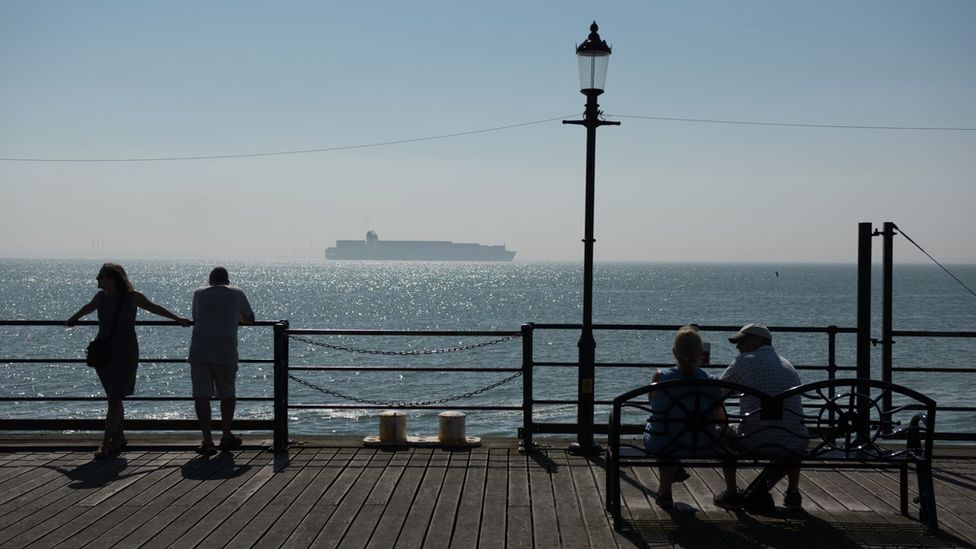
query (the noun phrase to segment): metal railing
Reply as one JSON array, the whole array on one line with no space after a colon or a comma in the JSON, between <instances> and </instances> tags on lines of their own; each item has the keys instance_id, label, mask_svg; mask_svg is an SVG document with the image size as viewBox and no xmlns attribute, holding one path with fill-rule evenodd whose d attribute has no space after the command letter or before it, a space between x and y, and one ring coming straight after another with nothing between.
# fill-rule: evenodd
<instances>
[{"instance_id":1,"label":"metal railing","mask_svg":"<svg viewBox=\"0 0 976 549\"><path fill-rule=\"evenodd\" d=\"M842 334L859 334L856 327L840 327L831 325L826 327L804 326L769 326L773 333L823 334L827 337L826 364L795 364L796 369L802 371L823 371L830 380L840 377L861 377L857 374L865 370L855 365L839 365L837 357L837 335ZM535 399L529 384L525 398L526 415L518 435L527 447L532 446L532 434L577 434L580 429L593 429L594 433L606 434L607 430L601 415L593 419L591 424L536 422L533 417L533 408L538 405L578 405L577 399ZM530 371L536 368L578 368L576 361L537 360L534 351L535 331L558 330L578 332L582 326L575 324L528 324L523 329L524 367ZM881 379L890 382L896 372L976 373L976 368L909 366L894 367L882 364ZM675 332L681 325L594 324L594 332L644 331ZM655 363L602 362L597 361L595 384L600 385L600 371L612 368L641 368L648 369L673 367L673 362ZM892 331L893 336L925 338L929 337L976 338L976 332L902 331ZM976 432L937 431L934 438L945 441L976 441ZM697 328L703 332L737 332L740 326L710 325L701 325ZM976 412L976 406L951 406L941 405L937 409L943 412ZM888 398L881 406L884 412L892 411L893 405ZM594 405L610 407L612 400L595 400ZM712 365L707 368L722 370L726 366Z\"/></svg>"},{"instance_id":2,"label":"metal railing","mask_svg":"<svg viewBox=\"0 0 976 549\"><path fill-rule=\"evenodd\" d=\"M392 330L317 329L290 329L286 321L275 326L275 360L274 381L275 385L274 448L277 453L287 449L289 439L288 410L383 409L509 411L521 411L525 416L525 401L520 405L459 405L450 403L502 384L497 382L477 390L466 392L458 397L418 402L391 401L387 402L351 397L316 385L295 376L293 372L411 372L431 374L482 373L511 373L503 382L522 376L525 384L526 367L461 367L457 366L407 367L400 365L356 365L312 364L290 365L290 342L296 339L309 344L319 344L308 340L309 336L410 337L491 337L496 339L490 342L415 353L411 352L385 352L325 344L321 346L343 351L377 355L437 354L460 351L476 348L522 336L520 331ZM350 404L328 403L310 403L292 404L289 400L289 380L295 381L327 395L354 401ZM526 377L531 381L531 370Z\"/></svg>"},{"instance_id":3,"label":"metal railing","mask_svg":"<svg viewBox=\"0 0 976 549\"><path fill-rule=\"evenodd\" d=\"M390 408L454 410L520 411L523 419L517 433L526 448L532 448L534 434L578 434L580 429L590 429L598 433L606 433L604 422L596 418L589 424L545 422L535 421L534 412L537 406L563 405L578 406L578 399L536 398L533 386L536 368L579 368L576 361L556 361L537 356L535 345L537 333L547 331L579 331L579 324L524 324L518 331L406 330L290 329L288 321L259 321L255 325L261 327L273 327L273 358L242 358L241 364L274 364L274 397L239 396L238 401L273 402L272 419L253 419L235 420L235 427L244 430L274 431L275 450L280 451L288 447L288 410L349 409L386 409ZM470 405L453 403L481 391L469 391L458 398L419 402L382 402L352 397L352 403L290 403L290 380L301 382L296 372L380 372L407 371L434 375L492 373L510 374L505 382L521 376L522 396L520 405ZM429 367L382 365L290 364L289 349L291 340L310 336L411 337L492 337L499 341L521 337L521 364L502 367L437 366ZM858 334L857 328L832 326L771 326L773 333L822 334L826 339L826 362L822 364L797 364L798 370L823 371L828 379L854 377L864 369L838 363L837 336L841 334ZM55 430L101 430L104 420L97 418L6 418L0 418L0 430L40 431ZM194 419L126 419L127 427L137 430L160 431L196 430L199 426ZM895 374L904 372L976 373L976 367L887 366L882 364L881 379L890 381ZM679 325L599 324L593 326L596 332L675 332ZM12 396L0 394L0 402L36 403L41 402L102 401L104 396ZM77 357L0 357L0 364L84 364L84 358ZM904 330L890 332L893 337L916 338L976 338L976 332L934 332ZM671 363L633 362L598 362L596 384L600 385L600 372L613 368L641 368L648 369L670 367ZM63 326L61 321L1 320L0 326L44 327ZM950 441L976 441L976 432L941 432L935 434L936 439ZM189 394L184 397L166 396L135 396L126 400L156 402L193 400ZM141 364L186 363L184 358L149 358L140 358ZM698 327L702 332L736 332L739 326L710 325ZM942 406L937 409L943 412L976 412L976 406ZM137 326L177 326L170 321L138 321ZM463 347L437 351L452 351L485 346L481 343ZM611 406L612 400L596 400L597 406ZM98 326L96 321L82 321L79 326ZM345 351L357 351L349 348L330 346ZM890 411L891 403L883 403L883 408ZM483 389L487 390L500 384L495 383ZM325 394L337 394L324 389Z\"/></svg>"},{"instance_id":4,"label":"metal railing","mask_svg":"<svg viewBox=\"0 0 976 549\"><path fill-rule=\"evenodd\" d=\"M18 418L0 417L0 430L10 431L89 430L104 430L104 418ZM199 429L199 423L194 419L148 419L126 418L125 423L128 429L148 431L178 431ZM21 395L11 396L0 394L0 403L76 402L105 401L104 396L31 396ZM74 364L87 369L84 357L31 357L0 357L0 364L43 364L47 365ZM41 327L65 327L64 321L33 320L0 320L0 326ZM234 421L235 428L246 430L272 430L273 421L265 419L242 419ZM188 394L184 397L170 396L130 396L125 399L130 402L162 402L193 401L192 395ZM166 358L140 357L139 363L147 365L160 364L187 363L186 358ZM135 326L166 326L179 327L177 323L170 321L136 321ZM259 364L274 364L274 358L248 358L239 360L240 364L248 365ZM237 402L272 402L274 397L236 396ZM276 321L259 321L247 326L268 327L278 325ZM75 326L98 326L98 321L79 321ZM214 427L219 429L221 420L214 418ZM191 403L187 409L192 412L193 407Z\"/></svg>"}]
</instances>

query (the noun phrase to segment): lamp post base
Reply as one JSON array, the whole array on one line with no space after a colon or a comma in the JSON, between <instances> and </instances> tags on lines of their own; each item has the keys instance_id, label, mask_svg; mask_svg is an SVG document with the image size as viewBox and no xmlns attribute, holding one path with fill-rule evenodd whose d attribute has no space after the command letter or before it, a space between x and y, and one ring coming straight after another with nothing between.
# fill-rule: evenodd
<instances>
[{"instance_id":1,"label":"lamp post base","mask_svg":"<svg viewBox=\"0 0 976 549\"><path fill-rule=\"evenodd\" d=\"M597 455L603 452L602 448L598 443L582 444L578 442L572 442L567 449L570 454L580 456L590 456Z\"/></svg>"}]
</instances>

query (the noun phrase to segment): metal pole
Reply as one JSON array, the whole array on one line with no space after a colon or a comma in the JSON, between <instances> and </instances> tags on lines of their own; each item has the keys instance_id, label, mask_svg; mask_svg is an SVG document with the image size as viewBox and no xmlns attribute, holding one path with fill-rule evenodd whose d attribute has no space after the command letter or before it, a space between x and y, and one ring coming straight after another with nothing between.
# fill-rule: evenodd
<instances>
[{"instance_id":1,"label":"metal pole","mask_svg":"<svg viewBox=\"0 0 976 549\"><path fill-rule=\"evenodd\" d=\"M894 342L892 337L893 313L893 241L895 225L891 222L884 222L882 233L883 237L882 266L882 302L881 325L882 352L881 363L881 381L892 382L892 346ZM891 420L890 411L892 407L892 394L886 390L882 404L882 408L885 415L884 419Z\"/></svg>"},{"instance_id":2,"label":"metal pole","mask_svg":"<svg viewBox=\"0 0 976 549\"><path fill-rule=\"evenodd\" d=\"M286 332L289 326L288 321L282 320L274 326L274 418L273 450L277 455L288 451L288 339Z\"/></svg>"},{"instance_id":3,"label":"metal pole","mask_svg":"<svg viewBox=\"0 0 976 549\"><path fill-rule=\"evenodd\" d=\"M588 94L585 114L587 134L586 139L585 215L584 232L583 297L583 314L581 335L578 342L579 364L578 387L579 402L578 409L578 437L576 445L570 450L583 455L598 452L600 447L594 447L593 436L594 403L595 343L592 327L593 256L594 232L595 166L595 146L598 106L595 94Z\"/></svg>"},{"instance_id":4,"label":"metal pole","mask_svg":"<svg viewBox=\"0 0 976 549\"><path fill-rule=\"evenodd\" d=\"M857 297L857 377L861 379L871 379L870 357L871 345L870 327L871 317L871 298L872 224L868 222L858 223L858 254Z\"/></svg>"},{"instance_id":5,"label":"metal pole","mask_svg":"<svg viewBox=\"0 0 976 549\"><path fill-rule=\"evenodd\" d=\"M619 122L601 120L597 98L603 90L593 89L582 91L588 97L583 121L563 121L564 124L575 124L582 125L587 128L585 199L583 287L583 314L581 335L578 344L579 358L578 391L577 441L570 445L569 452L581 455L590 455L598 453L602 450L593 440L595 356L595 343L592 326L593 257L594 231L595 169L595 150L596 128L603 125L619 125Z\"/></svg>"},{"instance_id":6,"label":"metal pole","mask_svg":"<svg viewBox=\"0 0 976 549\"><path fill-rule=\"evenodd\" d=\"M870 325L871 317L871 292L872 246L871 240L873 236L871 223L861 222L858 227L858 279L857 312L857 379L871 379L870 355L871 349ZM858 395L857 402L859 432L857 433L858 441L864 441L867 433L863 432L870 418L870 412L866 405L869 401L869 387L857 386Z\"/></svg>"},{"instance_id":7,"label":"metal pole","mask_svg":"<svg viewBox=\"0 0 976 549\"><path fill-rule=\"evenodd\" d=\"M522 343L522 353L523 357L522 364L523 402L523 420L522 435L523 451L530 452L534 450L533 437L533 335L533 325L530 323L521 325Z\"/></svg>"}]
</instances>

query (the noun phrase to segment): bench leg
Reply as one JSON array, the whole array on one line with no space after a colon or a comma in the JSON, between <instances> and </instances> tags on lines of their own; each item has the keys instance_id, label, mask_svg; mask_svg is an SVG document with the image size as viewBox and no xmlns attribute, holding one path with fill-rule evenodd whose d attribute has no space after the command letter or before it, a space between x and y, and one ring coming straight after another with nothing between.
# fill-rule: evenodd
<instances>
[{"instance_id":1,"label":"bench leg","mask_svg":"<svg viewBox=\"0 0 976 549\"><path fill-rule=\"evenodd\" d=\"M920 509L920 521L927 526L930 533L935 534L938 532L938 523L933 480L930 462L916 463L916 469L918 482Z\"/></svg>"},{"instance_id":2,"label":"bench leg","mask_svg":"<svg viewBox=\"0 0 976 549\"><path fill-rule=\"evenodd\" d=\"M900 511L903 516L908 516L908 463L906 462L901 465L900 472Z\"/></svg>"}]
</instances>

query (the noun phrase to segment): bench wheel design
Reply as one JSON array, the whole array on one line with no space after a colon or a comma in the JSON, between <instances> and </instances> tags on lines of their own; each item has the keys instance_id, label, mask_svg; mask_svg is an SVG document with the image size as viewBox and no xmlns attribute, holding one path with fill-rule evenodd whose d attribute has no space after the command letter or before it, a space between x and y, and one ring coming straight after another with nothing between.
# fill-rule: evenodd
<instances>
[{"instance_id":1,"label":"bench wheel design","mask_svg":"<svg viewBox=\"0 0 976 549\"><path fill-rule=\"evenodd\" d=\"M662 429L670 440L662 453L693 453L714 448L727 437L728 424L714 419L718 409L724 404L720 398L697 391L692 395L674 395L671 406L666 409L663 416L656 419L657 428ZM693 403L684 401L693 399ZM686 439L690 437L690 444ZM671 393L665 389L666 394Z\"/></svg>"},{"instance_id":2,"label":"bench wheel design","mask_svg":"<svg viewBox=\"0 0 976 549\"><path fill-rule=\"evenodd\" d=\"M826 403L821 408L817 418L817 425L822 442L816 449L815 453L824 448L840 450L848 453L875 447L875 442L881 434L884 423L880 403L884 393L873 399L870 394L856 391L852 386L849 392L833 396L820 395Z\"/></svg>"}]
</instances>

